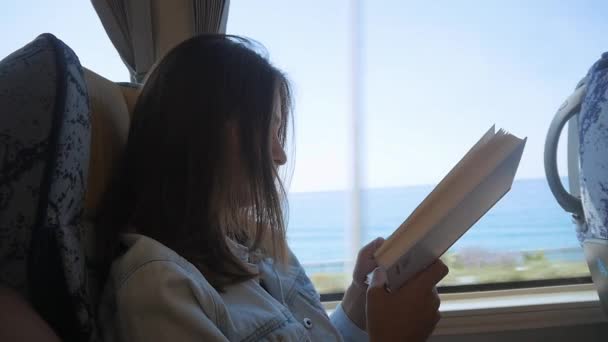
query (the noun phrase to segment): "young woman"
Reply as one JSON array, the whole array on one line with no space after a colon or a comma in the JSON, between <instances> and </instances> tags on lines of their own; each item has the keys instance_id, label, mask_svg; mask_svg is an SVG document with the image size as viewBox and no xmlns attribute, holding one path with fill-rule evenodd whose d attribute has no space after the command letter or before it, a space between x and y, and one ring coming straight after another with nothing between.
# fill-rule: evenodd
<instances>
[{"instance_id":1,"label":"young woman","mask_svg":"<svg viewBox=\"0 0 608 342\"><path fill-rule=\"evenodd\" d=\"M252 48L252 44L242 38L218 35L194 37L173 49L149 75L135 109L123 162L113 186L108 192L99 225L108 235L103 248L114 256L100 307L100 322L104 338L109 341L340 341L423 341L429 336L438 320L439 299L434 286L448 271L440 260L399 289L389 294L384 287L386 273L376 267L372 254L382 241L378 239L362 249L358 257L352 282L338 308L328 317L313 286L296 258L287 247L283 206L286 196L277 171L287 160L285 147L291 112L290 87L285 76ZM369 288L364 282L366 275L374 270Z\"/></svg>"}]
</instances>

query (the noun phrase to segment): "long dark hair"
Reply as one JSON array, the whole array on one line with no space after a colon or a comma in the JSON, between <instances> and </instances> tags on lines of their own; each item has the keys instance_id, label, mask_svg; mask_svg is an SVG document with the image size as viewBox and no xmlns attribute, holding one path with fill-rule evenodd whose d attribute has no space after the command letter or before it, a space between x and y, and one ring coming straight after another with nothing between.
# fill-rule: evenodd
<instances>
[{"instance_id":1,"label":"long dark hair","mask_svg":"<svg viewBox=\"0 0 608 342\"><path fill-rule=\"evenodd\" d=\"M277 92L282 106L282 117L279 133L280 144L285 145L291 110L290 86L285 76L269 62L252 41L240 37L220 35L201 35L183 42L168 53L150 74L135 107L124 157L116 176L102 203L98 224L106 234L101 243L116 246L118 233L133 229L166 245L195 265L217 290L256 276L233 254L226 237L253 249L258 249L280 261L286 259L286 244L284 216L285 192L271 154L270 128ZM236 139L230 140L230 132L236 132Z\"/></svg>"}]
</instances>

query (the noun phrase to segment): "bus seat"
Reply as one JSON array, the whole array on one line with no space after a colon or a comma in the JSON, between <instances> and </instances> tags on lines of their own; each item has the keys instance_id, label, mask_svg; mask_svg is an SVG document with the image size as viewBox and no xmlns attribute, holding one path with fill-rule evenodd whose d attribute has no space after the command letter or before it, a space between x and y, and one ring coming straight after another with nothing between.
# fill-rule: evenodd
<instances>
[{"instance_id":1,"label":"bus seat","mask_svg":"<svg viewBox=\"0 0 608 342\"><path fill-rule=\"evenodd\" d=\"M14 290L30 304L63 340L91 340L95 333L95 307L99 284L88 265L90 244L94 237L88 218L94 214L104 187L108 181L112 168L126 141L131 112L138 93L137 86L118 85L82 67L75 53L66 45L51 34L42 34L33 41L0 61L0 285Z\"/></svg>"},{"instance_id":2,"label":"bus seat","mask_svg":"<svg viewBox=\"0 0 608 342\"><path fill-rule=\"evenodd\" d=\"M585 226L581 233L582 240L590 238L608 240L608 97L608 53L605 53L601 59L593 65L589 73L586 94L582 104L578 120L579 132L579 155L581 195Z\"/></svg>"},{"instance_id":3,"label":"bus seat","mask_svg":"<svg viewBox=\"0 0 608 342\"><path fill-rule=\"evenodd\" d=\"M577 236L583 247L592 278L596 286L604 310L608 315L608 112L608 52L604 54L590 69L586 76L577 86L575 91L559 109L550 126L545 146L545 169L550 188L560 205L568 212L572 213L576 226ZM579 189L573 189L574 195L566 191L561 183L557 170L556 154L559 137L564 126L567 121L574 129L569 130L570 144L579 148L569 148L569 161L571 165L569 177L577 179ZM578 185L571 182L574 187Z\"/></svg>"},{"instance_id":4,"label":"bus seat","mask_svg":"<svg viewBox=\"0 0 608 342\"><path fill-rule=\"evenodd\" d=\"M127 86L121 86L101 76L90 70L85 69L84 74L87 86L91 109L92 128L91 145L91 154L89 166L89 173L85 205L85 215L90 218L96 214L103 191L107 186L111 176L112 168L116 163L127 140L130 118L130 110L134 105L136 94L132 88Z\"/></svg>"},{"instance_id":5,"label":"bus seat","mask_svg":"<svg viewBox=\"0 0 608 342\"><path fill-rule=\"evenodd\" d=\"M83 71L77 57L71 49L51 34L43 34L27 45L0 61L0 135L2 150L0 160L0 284L15 290L28 301L63 340L84 340L93 330L93 312L89 302L85 261L80 243L83 234L82 221L86 179L88 168L90 132L90 114Z\"/></svg>"}]
</instances>

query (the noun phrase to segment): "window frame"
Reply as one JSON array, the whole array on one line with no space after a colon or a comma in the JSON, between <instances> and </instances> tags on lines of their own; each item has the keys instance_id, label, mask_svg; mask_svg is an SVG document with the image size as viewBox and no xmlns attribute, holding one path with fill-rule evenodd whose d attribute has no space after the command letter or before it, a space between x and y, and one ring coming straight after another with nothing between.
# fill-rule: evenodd
<instances>
[{"instance_id":1,"label":"window frame","mask_svg":"<svg viewBox=\"0 0 608 342\"><path fill-rule=\"evenodd\" d=\"M438 294L449 294L478 293L494 291L546 288L558 286L581 285L593 285L591 276L584 276L580 277L558 278L531 280L515 281L461 285L437 286ZM339 301L344 297L344 292L336 292L334 293L327 293L319 295L322 303L328 302Z\"/></svg>"},{"instance_id":2,"label":"window frame","mask_svg":"<svg viewBox=\"0 0 608 342\"><path fill-rule=\"evenodd\" d=\"M441 302L440 310L441 318L433 332L433 336L459 336L483 333L501 333L512 331L532 330L542 328L549 328L570 327L580 325L603 324L608 323L608 316L604 313L595 287L591 284L586 284L547 286L532 288L479 292L447 293L440 294ZM328 315L335 310L340 301L323 302Z\"/></svg>"},{"instance_id":3,"label":"window frame","mask_svg":"<svg viewBox=\"0 0 608 342\"><path fill-rule=\"evenodd\" d=\"M364 49L362 35L363 28L362 21L362 5L361 0L350 0L350 20L351 54L350 58L351 66L351 131L350 135L351 141L350 158L352 162L349 216L349 229L346 238L348 242L347 251L350 255L351 261L346 263L345 274L352 274L357 252L361 247L361 238L363 234L361 222L361 180L363 160L362 149L362 132L365 128L361 125L363 114L361 98L364 94L363 86L364 82L362 68L362 64ZM439 294L468 293L477 293L495 291L542 288L548 288L557 286L580 285L593 285L591 276L580 276L578 277L555 278L532 280L441 286L437 287ZM572 186L578 183L578 154L573 152L578 152L578 132L575 117L569 121L568 142L568 171L572 178L570 182L572 194L578 194L578 188ZM339 300L344 296L343 292L321 294L321 302L327 302Z\"/></svg>"}]
</instances>

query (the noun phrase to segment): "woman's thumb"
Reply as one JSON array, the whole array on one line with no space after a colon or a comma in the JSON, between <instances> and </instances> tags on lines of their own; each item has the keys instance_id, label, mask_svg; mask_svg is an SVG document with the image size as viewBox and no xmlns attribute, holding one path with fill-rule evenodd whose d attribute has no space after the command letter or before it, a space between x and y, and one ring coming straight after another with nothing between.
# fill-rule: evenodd
<instances>
[{"instance_id":1,"label":"woman's thumb","mask_svg":"<svg viewBox=\"0 0 608 342\"><path fill-rule=\"evenodd\" d=\"M374 255L374 254L380 247L384 241L384 238L380 237L377 238L370 242L361 249L358 254L357 260L369 260L373 259Z\"/></svg>"},{"instance_id":2,"label":"woman's thumb","mask_svg":"<svg viewBox=\"0 0 608 342\"><path fill-rule=\"evenodd\" d=\"M381 267L376 267L372 273L371 276L370 285L369 283L369 288L376 288L385 289L387 282L387 274L385 269Z\"/></svg>"}]
</instances>

